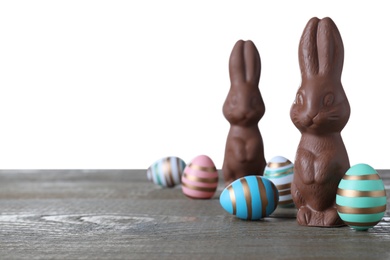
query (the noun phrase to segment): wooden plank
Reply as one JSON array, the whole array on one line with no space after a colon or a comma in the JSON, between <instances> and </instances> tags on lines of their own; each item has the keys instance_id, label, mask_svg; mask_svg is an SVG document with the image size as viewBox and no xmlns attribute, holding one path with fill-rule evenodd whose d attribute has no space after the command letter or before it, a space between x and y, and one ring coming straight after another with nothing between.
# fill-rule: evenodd
<instances>
[{"instance_id":1,"label":"wooden plank","mask_svg":"<svg viewBox=\"0 0 390 260\"><path fill-rule=\"evenodd\" d=\"M220 207L218 197L223 188L222 180L215 196L209 200L192 200L183 195L180 188L163 189L146 180L146 170L72 170L16 171L0 171L0 259L176 259L181 258L200 259L233 258L280 259L390 259L390 251L388 247L390 240L389 195L386 215L378 225L365 232L358 232L348 227L338 228L311 228L298 226L294 217L295 209L279 209L270 217L260 221L242 221L228 214ZM385 183L388 195L390 187L390 171L384 170L379 172Z\"/></svg>"}]
</instances>

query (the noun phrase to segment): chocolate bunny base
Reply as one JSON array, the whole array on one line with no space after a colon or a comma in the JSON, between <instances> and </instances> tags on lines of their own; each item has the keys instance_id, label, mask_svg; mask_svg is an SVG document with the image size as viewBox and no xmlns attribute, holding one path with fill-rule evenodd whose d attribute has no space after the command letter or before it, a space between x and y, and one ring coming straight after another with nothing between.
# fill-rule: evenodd
<instances>
[{"instance_id":1,"label":"chocolate bunny base","mask_svg":"<svg viewBox=\"0 0 390 260\"><path fill-rule=\"evenodd\" d=\"M337 227L346 226L340 218L337 211L335 202L338 184L350 166L346 150L341 137L338 133L333 135L321 137L318 136L304 135L299 144L294 165L294 178L291 187L291 191L294 202L298 210L297 215L297 222L303 226L326 227ZM314 142L318 147L317 153L311 149Z\"/></svg>"}]
</instances>

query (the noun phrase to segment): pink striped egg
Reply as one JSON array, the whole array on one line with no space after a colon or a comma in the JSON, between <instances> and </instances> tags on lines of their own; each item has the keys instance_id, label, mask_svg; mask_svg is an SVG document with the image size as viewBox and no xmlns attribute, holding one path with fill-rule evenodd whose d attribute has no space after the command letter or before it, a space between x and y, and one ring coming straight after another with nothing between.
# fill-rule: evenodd
<instances>
[{"instance_id":1,"label":"pink striped egg","mask_svg":"<svg viewBox=\"0 0 390 260\"><path fill-rule=\"evenodd\" d=\"M205 155L199 155L192 160L185 168L181 179L182 185L182 190L185 195L191 198L196 199L208 199L212 198L216 191L218 184L218 172L213 161L209 157Z\"/></svg>"}]
</instances>

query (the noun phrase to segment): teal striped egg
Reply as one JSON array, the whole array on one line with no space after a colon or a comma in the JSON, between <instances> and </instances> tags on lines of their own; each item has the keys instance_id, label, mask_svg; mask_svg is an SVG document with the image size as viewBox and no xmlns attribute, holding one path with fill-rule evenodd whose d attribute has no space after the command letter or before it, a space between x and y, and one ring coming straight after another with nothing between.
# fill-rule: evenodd
<instances>
[{"instance_id":1,"label":"teal striped egg","mask_svg":"<svg viewBox=\"0 0 390 260\"><path fill-rule=\"evenodd\" d=\"M162 187L167 187L171 188L177 185L181 184L181 177L185 167L186 167L186 164L181 158L173 156L168 156L170 157L165 157L160 159L156 161L152 164L150 166L147 170L147 178L154 183Z\"/></svg>"},{"instance_id":2,"label":"teal striped egg","mask_svg":"<svg viewBox=\"0 0 390 260\"><path fill-rule=\"evenodd\" d=\"M294 171L293 170L294 166L292 162L286 158L282 156L276 156L271 159L266 165L264 173L264 177L272 181L275 185L278 190L279 194L279 201L278 206L283 207L294 207L294 203L292 199L291 190L291 184L293 179L293 175Z\"/></svg>"},{"instance_id":3,"label":"teal striped egg","mask_svg":"<svg viewBox=\"0 0 390 260\"><path fill-rule=\"evenodd\" d=\"M273 213L277 206L279 198L279 194L274 184L269 180L260 176L251 175L253 176L247 176L236 180L227 186L222 192L220 196L220 203L223 209L241 219L248 220L258 220L268 216Z\"/></svg>"},{"instance_id":4,"label":"teal striped egg","mask_svg":"<svg viewBox=\"0 0 390 260\"><path fill-rule=\"evenodd\" d=\"M339 183L336 198L336 204L338 213L341 219L349 226L357 230L366 230L373 227L381 220L385 213L387 201L384 184L377 172L377 171L367 164L357 164L350 168Z\"/></svg>"}]
</instances>

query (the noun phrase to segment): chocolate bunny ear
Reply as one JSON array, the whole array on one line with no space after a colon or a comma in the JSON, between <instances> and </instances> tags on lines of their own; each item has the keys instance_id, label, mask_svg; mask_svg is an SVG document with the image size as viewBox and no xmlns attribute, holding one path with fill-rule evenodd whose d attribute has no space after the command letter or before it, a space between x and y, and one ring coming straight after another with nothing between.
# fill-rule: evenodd
<instances>
[{"instance_id":1,"label":"chocolate bunny ear","mask_svg":"<svg viewBox=\"0 0 390 260\"><path fill-rule=\"evenodd\" d=\"M337 27L331 18L327 17L320 20L314 16L307 24L302 34L299 46L299 60L302 76L306 78L318 75L323 75L341 78L344 56L344 49L342 39Z\"/></svg>"},{"instance_id":2,"label":"chocolate bunny ear","mask_svg":"<svg viewBox=\"0 0 390 260\"><path fill-rule=\"evenodd\" d=\"M240 40L236 42L231 53L229 63L229 70L230 78L232 85L239 85L243 83L250 83L258 85L260 77L261 69L261 62L259 53L256 47L253 42L249 40L247 41Z\"/></svg>"}]
</instances>

